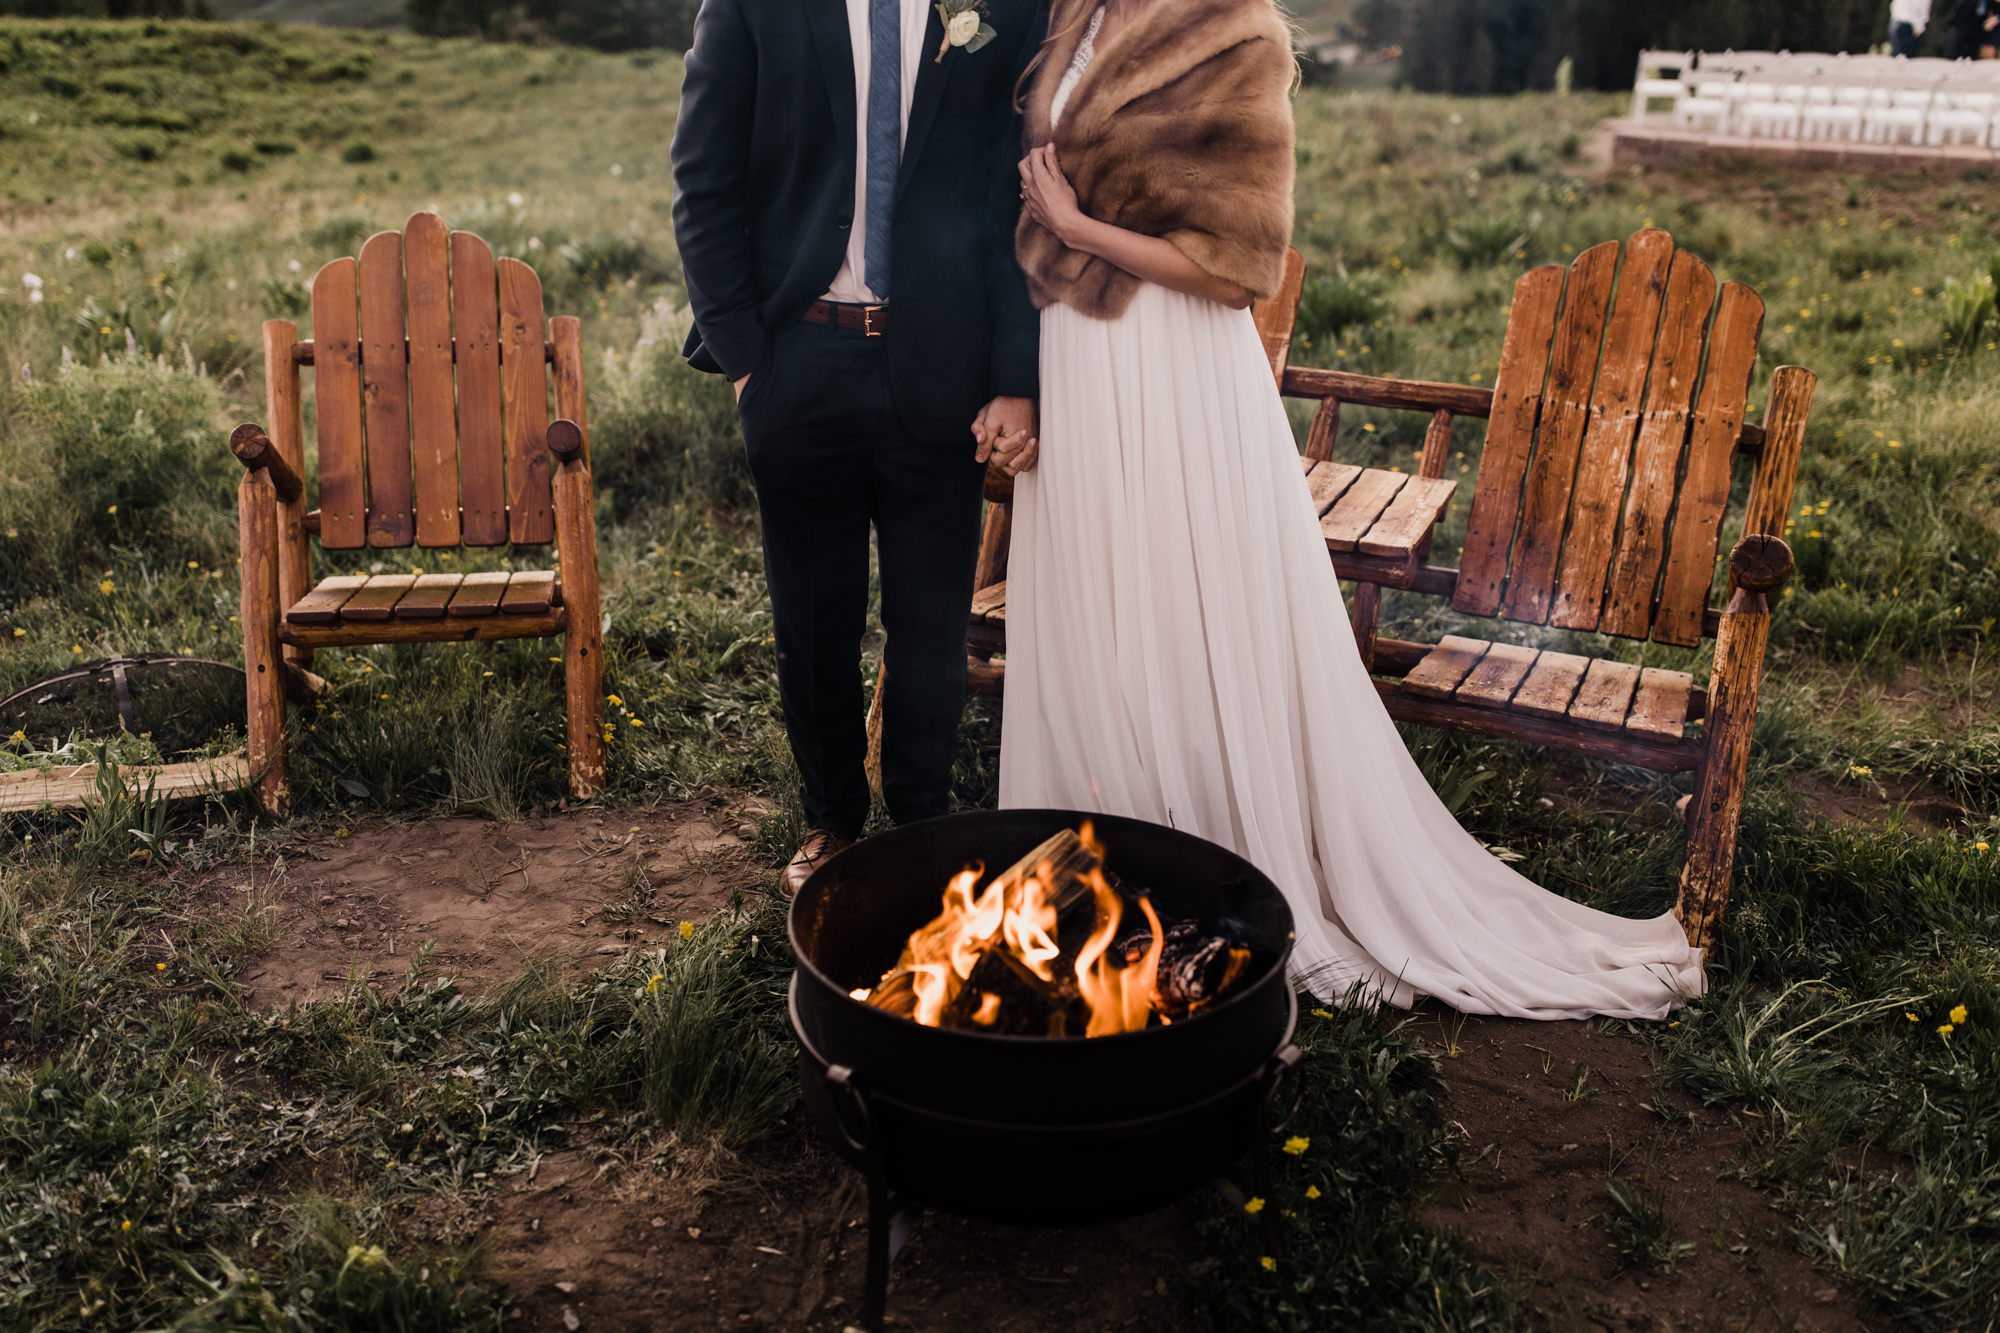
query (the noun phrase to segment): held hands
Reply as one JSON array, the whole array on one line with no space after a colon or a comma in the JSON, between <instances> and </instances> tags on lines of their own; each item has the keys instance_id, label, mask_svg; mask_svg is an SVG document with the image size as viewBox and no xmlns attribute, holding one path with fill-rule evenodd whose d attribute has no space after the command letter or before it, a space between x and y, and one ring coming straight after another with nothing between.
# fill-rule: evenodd
<instances>
[{"instance_id":1,"label":"held hands","mask_svg":"<svg viewBox=\"0 0 2000 1333\"><path fill-rule=\"evenodd\" d=\"M1018 166L1022 184L1021 197L1030 216L1067 245L1071 244L1079 225L1087 221L1079 206L1076 193L1062 172L1055 147L1052 143L1031 150Z\"/></svg>"},{"instance_id":2,"label":"held hands","mask_svg":"<svg viewBox=\"0 0 2000 1333\"><path fill-rule=\"evenodd\" d=\"M971 427L977 446L974 460L998 469L1011 477L1033 469L1038 459L1037 405L1034 399L1002 396L995 398L980 411Z\"/></svg>"}]
</instances>

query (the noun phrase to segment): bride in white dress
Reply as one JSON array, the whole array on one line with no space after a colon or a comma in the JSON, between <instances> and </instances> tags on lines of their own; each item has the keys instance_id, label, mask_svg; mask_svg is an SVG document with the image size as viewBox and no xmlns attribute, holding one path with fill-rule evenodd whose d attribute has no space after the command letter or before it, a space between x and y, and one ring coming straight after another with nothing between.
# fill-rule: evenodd
<instances>
[{"instance_id":1,"label":"bride in white dress","mask_svg":"<svg viewBox=\"0 0 2000 1333\"><path fill-rule=\"evenodd\" d=\"M1540 888L1493 857L1456 823L1414 764L1361 663L1283 409L1247 305L1269 290L1285 249L1241 175L1253 168L1282 183L1281 229L1290 225L1289 33L1266 0L1057 0L1043 62L1029 91L1020 257L1042 310L1040 463L1017 481L1008 599L1008 677L999 791L1002 806L1084 808L1165 823L1235 849L1269 874L1291 901L1297 923L1296 974L1319 997L1339 997L1355 984L1398 1006L1431 995L1462 1011L1534 1018L1657 1017L1704 987L1700 955L1671 914L1639 921L1598 912ZM1190 179L1219 198L1189 202Z\"/></svg>"}]
</instances>

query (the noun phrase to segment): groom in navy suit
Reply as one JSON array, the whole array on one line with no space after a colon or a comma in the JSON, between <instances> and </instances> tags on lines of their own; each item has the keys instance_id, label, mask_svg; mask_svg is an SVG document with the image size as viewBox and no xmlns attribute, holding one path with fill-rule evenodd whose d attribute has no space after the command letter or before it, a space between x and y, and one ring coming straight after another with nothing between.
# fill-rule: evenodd
<instances>
[{"instance_id":1,"label":"groom in navy suit","mask_svg":"<svg viewBox=\"0 0 2000 1333\"><path fill-rule=\"evenodd\" d=\"M690 364L732 380L761 514L782 703L810 833L785 874L793 893L817 864L858 836L869 810L859 655L869 589L869 528L877 537L887 671L881 777L890 815L900 823L945 813L966 675L964 636L977 548L983 471L989 459L1011 469L1033 453L1039 322L1013 254L1021 132L1013 91L1047 26L1042 0L701 0L672 150L675 228L694 320L686 351Z\"/></svg>"}]
</instances>

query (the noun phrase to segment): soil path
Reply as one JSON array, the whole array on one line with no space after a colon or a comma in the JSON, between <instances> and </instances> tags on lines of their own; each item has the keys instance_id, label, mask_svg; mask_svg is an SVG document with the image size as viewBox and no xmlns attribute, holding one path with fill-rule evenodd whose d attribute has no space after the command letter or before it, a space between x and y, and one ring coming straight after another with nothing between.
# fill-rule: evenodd
<instances>
[{"instance_id":1,"label":"soil path","mask_svg":"<svg viewBox=\"0 0 2000 1333\"><path fill-rule=\"evenodd\" d=\"M1645 1330L1654 1333L1690 1333L1695 1330L1853 1330L1877 1327L1863 1316L1858 1300L1790 1246L1784 1218L1734 1172L1746 1135L1738 1125L1659 1079L1647 1044L1592 1023L1463 1018L1445 1010L1421 1013L1413 1030L1442 1054L1449 1089L1439 1112L1465 1134L1466 1180L1451 1183L1422 1209L1431 1224L1465 1231L1479 1256L1522 1300L1527 1325L1558 1330ZM1666 1216L1668 1240L1692 1247L1667 1273L1622 1264L1612 1242L1610 1181L1615 1177Z\"/></svg>"},{"instance_id":2,"label":"soil path","mask_svg":"<svg viewBox=\"0 0 2000 1333\"><path fill-rule=\"evenodd\" d=\"M324 997L358 977L378 986L401 984L421 944L432 943L429 975L456 977L470 994L503 984L534 962L576 970L666 938L682 920L703 918L761 882L733 817L704 805L686 804L496 822L471 817L399 822L376 818L303 838L271 862L222 866L200 876L188 897L187 920L235 919L248 941L240 983L252 1004L267 1008Z\"/></svg>"}]
</instances>

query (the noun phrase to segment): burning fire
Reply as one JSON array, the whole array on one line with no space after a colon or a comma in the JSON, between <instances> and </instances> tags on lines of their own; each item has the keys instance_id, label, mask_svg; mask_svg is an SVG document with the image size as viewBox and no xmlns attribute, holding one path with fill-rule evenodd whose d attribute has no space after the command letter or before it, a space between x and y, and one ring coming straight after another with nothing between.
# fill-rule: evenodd
<instances>
[{"instance_id":1,"label":"burning fire","mask_svg":"<svg viewBox=\"0 0 2000 1333\"><path fill-rule=\"evenodd\" d=\"M852 990L851 997L902 1013L927 1026L944 1026L950 1009L975 1026L992 1028L999 1020L1008 997L987 985L1009 983L1048 999L1053 1013L1078 1003L1087 1014L1083 1035L1094 1037L1144 1029L1156 1012L1157 975L1166 933L1150 899L1137 898L1149 930L1145 949L1130 959L1114 948L1125 913L1124 900L1102 872L1103 849L1086 823L1073 840L1081 845L1083 869L1044 858L1026 873L1006 872L977 893L984 867L971 867L954 876L944 893L940 915L910 934L900 959L876 987ZM1065 963L1057 937L1061 907L1086 892L1094 899L1094 923L1073 960Z\"/></svg>"}]
</instances>

